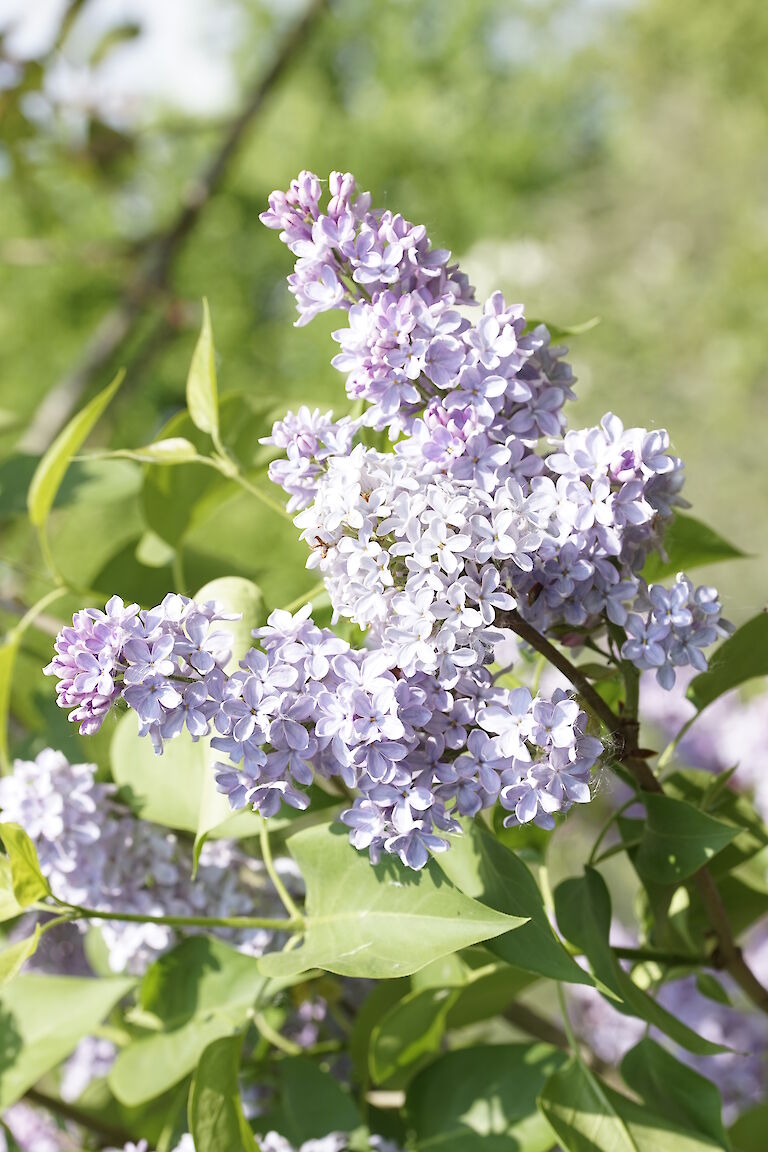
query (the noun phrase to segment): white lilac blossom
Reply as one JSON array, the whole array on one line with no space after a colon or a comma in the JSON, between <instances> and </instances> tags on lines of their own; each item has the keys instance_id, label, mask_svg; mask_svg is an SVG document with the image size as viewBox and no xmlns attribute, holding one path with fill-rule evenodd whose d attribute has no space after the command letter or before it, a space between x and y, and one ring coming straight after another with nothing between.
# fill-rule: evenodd
<instances>
[{"instance_id":1,"label":"white lilac blossom","mask_svg":"<svg viewBox=\"0 0 768 1152\"><path fill-rule=\"evenodd\" d=\"M463 591L452 592L454 602L442 603L440 594L473 562L496 570L500 595L512 596L520 613L542 632L555 628L575 636L610 624L638 629L645 590L639 576L648 553L662 548L664 530L681 499L682 463L670 451L666 431L628 428L610 412L593 428L565 431L564 404L573 397L573 373L543 323L527 329L522 308L493 293L473 322L460 309L473 299L457 269L445 270L448 253L433 254L424 229L370 208L370 196L357 196L352 175L332 173L325 209L320 179L304 171L286 193L274 192L262 221L275 229L298 258L291 284L305 323L324 308L346 310L347 326L333 333L342 350L332 363L347 375L347 395L364 406L358 422L333 423L332 414L288 414L268 442L284 447L287 459L273 462L270 474L290 495L289 509L305 509L297 521L329 585L335 612L370 628L370 639L389 654L404 647L413 668L438 673L443 656L451 667L488 647L492 634L483 634ZM676 668L689 661L699 668L712 631L695 629L666 653L659 675L670 686ZM382 454L351 447L359 423L389 430L396 454L409 462L407 470ZM458 524L429 505L421 522L408 509L431 485L450 490L443 503L461 508ZM648 667L643 630L631 640L625 658ZM345 440L344 449L333 453L338 427ZM391 520L395 538L385 538Z\"/></svg>"},{"instance_id":2,"label":"white lilac blossom","mask_svg":"<svg viewBox=\"0 0 768 1152\"><path fill-rule=\"evenodd\" d=\"M269 478L289 493L288 511L300 510L310 504L316 495L318 478L325 472L325 463L331 456L344 456L350 449L360 423L346 417L335 423L331 413L322 414L318 408L313 411L302 405L297 414L287 413L285 418L275 423L270 436L261 439L260 443L280 448L286 456L272 462L269 467Z\"/></svg>"},{"instance_id":3,"label":"white lilac blossom","mask_svg":"<svg viewBox=\"0 0 768 1152\"><path fill-rule=\"evenodd\" d=\"M447 833L459 831L457 816L471 816L499 801L511 812L506 821L553 826L553 813L589 800L589 773L603 750L599 740L586 734L586 716L566 693L557 692L549 701L496 686L473 648L467 660L445 636L449 612L458 609L480 622L509 600L490 576L474 567L446 594L437 645L442 648L439 677L419 670L417 658L409 662L401 644L396 665L383 649L355 650L328 629L320 629L311 621L309 605L294 615L276 610L255 634L262 647L249 650L236 672L224 672L224 651L215 635L211 642L217 661L206 646L208 619L222 616L212 604L202 614L195 603L176 596L156 609L131 615L133 633L118 643L107 637L112 684L139 717L140 732L151 735L158 751L186 725L194 738L212 733L211 745L229 761L217 765L217 784L235 809L248 806L269 817L285 803L302 810L310 803L306 789L316 775L339 778L358 798L342 816L354 845L378 860L382 851L398 855L407 866L418 869L426 864L430 852L448 848ZM74 629L67 629L64 675L73 686L71 663L79 641L77 616ZM408 643L432 653L427 640L435 622L425 607L425 631L411 633ZM75 685L77 713L94 711L84 689L99 693L99 684ZM151 859L166 860L173 871L176 843L154 844ZM199 641L206 660L190 650L192 636ZM151 835L152 825L137 825L133 835ZM110 878L109 891L118 893L120 877ZM94 613L84 613L88 640ZM126 611L113 603L109 611L124 616ZM99 653L89 649L88 658L99 662ZM87 886L87 869L77 880ZM403 616L395 599L395 618ZM470 610L464 596L478 605ZM439 487L432 501L439 505Z\"/></svg>"},{"instance_id":4,"label":"white lilac blossom","mask_svg":"<svg viewBox=\"0 0 768 1152\"><path fill-rule=\"evenodd\" d=\"M95 765L70 765L63 754L47 749L33 762L16 761L11 774L0 779L0 822L20 823L35 844L42 870L58 899L102 911L129 909L149 916L210 914L214 907L218 916L248 915L253 913L254 899L268 900L259 886L261 863L241 854L229 841L208 841L203 847L195 880L191 879L193 868L192 848L173 832L134 817L116 798L114 785L97 782ZM112 971L138 973L175 942L176 934L169 925L105 920L98 923ZM262 929L221 932L242 950L260 956L271 943L274 935Z\"/></svg>"}]
</instances>

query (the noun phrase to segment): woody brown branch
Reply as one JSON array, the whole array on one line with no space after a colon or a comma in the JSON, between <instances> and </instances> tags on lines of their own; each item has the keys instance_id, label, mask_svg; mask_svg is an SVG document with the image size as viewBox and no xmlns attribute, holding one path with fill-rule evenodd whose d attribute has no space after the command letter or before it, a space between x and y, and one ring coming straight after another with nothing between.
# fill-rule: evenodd
<instances>
[{"instance_id":1,"label":"woody brown branch","mask_svg":"<svg viewBox=\"0 0 768 1152\"><path fill-rule=\"evenodd\" d=\"M641 791L661 795L665 795L663 786L644 757L638 754L638 722L635 716L621 717L601 698L584 674L565 655L514 610L497 614L496 622L499 627L511 630L542 655L569 680L585 704L606 727L616 743L613 759L627 768ZM704 866L692 877L718 944L713 958L717 966L726 969L748 998L762 1011L768 1014L768 990L757 979L747 964L742 951L734 937L727 911L718 888L708 868Z\"/></svg>"}]
</instances>

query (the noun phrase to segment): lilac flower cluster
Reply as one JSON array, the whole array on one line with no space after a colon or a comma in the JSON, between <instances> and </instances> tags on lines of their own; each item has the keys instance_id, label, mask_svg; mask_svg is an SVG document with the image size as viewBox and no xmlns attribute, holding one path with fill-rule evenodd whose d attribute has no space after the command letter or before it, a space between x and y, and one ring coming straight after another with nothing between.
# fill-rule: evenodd
<instances>
[{"instance_id":1,"label":"lilac flower cluster","mask_svg":"<svg viewBox=\"0 0 768 1152\"><path fill-rule=\"evenodd\" d=\"M655 584L643 589L625 623L628 638L622 647L622 656L642 670L654 669L658 683L667 691L675 685L677 667L690 667L699 672L707 670L707 660L702 650L712 644L719 637L728 635L732 629L729 623L721 618L721 607L716 590L711 587L695 587L685 575L679 574L671 590Z\"/></svg>"},{"instance_id":2,"label":"lilac flower cluster","mask_svg":"<svg viewBox=\"0 0 768 1152\"><path fill-rule=\"evenodd\" d=\"M20 823L35 844L42 869L58 899L102 911L117 907L149 915L204 915L214 906L219 916L253 915L254 899L259 890L260 863L239 853L229 841L208 841L203 847L195 882L191 880L193 864L191 847L165 828L137 819L114 798L114 786L97 782L95 765L70 765L62 754L47 748L32 762L15 761L13 773L0 779L0 822ZM104 920L97 925L108 952L110 968L116 972L140 973L176 940L173 929L166 925ZM274 937L260 928L229 934L234 944L251 954L262 955ZM270 902L271 915L279 912L273 897L262 897Z\"/></svg>"},{"instance_id":3,"label":"lilac flower cluster","mask_svg":"<svg viewBox=\"0 0 768 1152\"><path fill-rule=\"evenodd\" d=\"M348 456L333 458L314 503L295 519L312 551L307 566L318 566L325 578L336 616L344 616L371 630L371 639L403 672L438 672L442 684L455 682L459 669L481 663L500 633L491 629L497 609L514 609L515 601L501 585L500 566L505 562L523 572L532 568L532 556L548 531L553 504L551 484L528 493L512 478L492 495L439 475L422 480L405 457L356 446Z\"/></svg>"},{"instance_id":4,"label":"lilac flower cluster","mask_svg":"<svg viewBox=\"0 0 768 1152\"><path fill-rule=\"evenodd\" d=\"M177 597L155 610L130 615L132 629L150 631L150 639L140 639L122 623L128 610L111 602L110 612L120 620L105 637L112 681L139 716L140 731L151 735L157 749L186 726L194 738L212 733L211 745L230 761L218 765L217 784L234 808L251 807L269 817L285 802L302 810L310 803L305 789L316 775L338 778L359 797L342 818L352 829L351 841L378 859L382 851L399 855L407 867L422 868L431 852L449 847L444 833L459 831L456 816L471 816L499 800L511 813L507 820L553 826L552 813L589 799L589 773L603 749L600 741L586 734L586 716L566 694L558 692L548 701L496 686L481 662L474 668L448 664L451 648L447 643L439 679L416 668L394 668L382 650L355 650L333 633L312 623L309 606L294 615L277 610L257 633L262 649L251 648L237 670L227 675L222 641L192 623L222 617L215 605L207 605L205 616L194 602ZM88 639L95 613L78 613L73 629L66 629L66 682L83 620ZM474 592L478 617L504 597L486 580ZM199 636L205 671L199 672L200 653L189 653L190 633ZM76 712L95 712L80 684ZM80 834L93 840L99 829L86 825ZM104 886L104 866L99 867L98 884ZM104 806L88 798L87 810ZM147 682L156 690L151 695L141 690ZM89 657L101 665L99 654L89 650ZM34 823L36 813L21 814ZM102 697L98 682L91 689Z\"/></svg>"},{"instance_id":5,"label":"lilac flower cluster","mask_svg":"<svg viewBox=\"0 0 768 1152\"><path fill-rule=\"evenodd\" d=\"M230 638L227 632L210 631L214 621L233 619L220 611L215 603L197 604L185 597L169 594L156 609L140 612L138 604L127 605L118 597L111 597L104 612L95 608L76 613L71 627L64 628L55 639L56 656L43 671L57 677L58 705L71 710L70 719L79 723L80 733L88 735L98 731L107 713L121 696L141 717L144 733L150 734L157 748L162 746L163 739L178 734L185 723L193 735L202 735L207 725L197 706L206 694L196 683L220 669L230 660Z\"/></svg>"},{"instance_id":6,"label":"lilac flower cluster","mask_svg":"<svg viewBox=\"0 0 768 1152\"><path fill-rule=\"evenodd\" d=\"M260 443L280 448L286 457L271 462L268 476L289 494L288 511L299 510L309 505L316 496L319 478L325 472L325 462L332 457L343 456L349 452L360 422L346 417L335 423L330 412L322 414L318 408L311 412L305 405L296 414L288 412L285 418L276 422L269 437L261 438Z\"/></svg>"},{"instance_id":7,"label":"lilac flower cluster","mask_svg":"<svg viewBox=\"0 0 768 1152\"><path fill-rule=\"evenodd\" d=\"M298 1148L284 1137L276 1132L272 1131L258 1138L261 1152L345 1152L349 1147L349 1138L348 1134L338 1132L304 1142ZM367 1138L369 1152L402 1152L395 1143L377 1135L371 1135Z\"/></svg>"},{"instance_id":8,"label":"lilac flower cluster","mask_svg":"<svg viewBox=\"0 0 768 1152\"><path fill-rule=\"evenodd\" d=\"M280 238L297 257L294 273L288 281L300 314L297 325L304 325L320 312L374 299L384 292L419 293L426 303L472 300L472 290L456 265L449 265L450 252L432 249L424 225L415 226L388 211L370 211L370 194L357 194L354 178L348 173L332 172L329 179L329 200L324 213L320 209L322 190L318 177L303 171L286 192L275 191L269 198L269 209L259 217L267 227L281 230Z\"/></svg>"},{"instance_id":9,"label":"lilac flower cluster","mask_svg":"<svg viewBox=\"0 0 768 1152\"><path fill-rule=\"evenodd\" d=\"M459 309L472 300L461 277L438 274L448 254L436 258L426 244L424 229L400 223L393 234L390 214L371 212L368 195L353 201L354 178L332 173L327 211L320 210L321 186L316 176L304 172L286 193L274 192L263 222L277 228L298 259L291 286L298 293L303 323L317 313L317 282L325 284L322 307L347 310L348 326L333 333L342 350L332 363L347 374L347 395L369 406L359 421L334 424L330 414L290 414L267 442L286 446L287 460L273 462L269 475L289 492L291 510L301 509L297 522L312 550L309 566L319 566L327 580L335 612L369 628L372 641L406 669L441 673L444 657L452 671L482 660L491 643L494 608L515 606L540 631L558 628L574 635L610 624L635 627L645 611L640 573L649 552L661 549L664 529L681 501L682 463L670 453L667 432L625 428L610 412L597 427L565 432L564 404L573 397L573 374L543 324L526 331L523 309L494 292L473 324ZM689 658L700 667L702 650L719 632L697 628L670 649L663 678ZM396 457L350 446L362 422L390 432ZM501 601L479 615L471 587L486 587ZM332 449L339 433L345 442L342 452ZM437 506L425 493L440 488ZM692 592L700 606L708 592Z\"/></svg>"}]
</instances>

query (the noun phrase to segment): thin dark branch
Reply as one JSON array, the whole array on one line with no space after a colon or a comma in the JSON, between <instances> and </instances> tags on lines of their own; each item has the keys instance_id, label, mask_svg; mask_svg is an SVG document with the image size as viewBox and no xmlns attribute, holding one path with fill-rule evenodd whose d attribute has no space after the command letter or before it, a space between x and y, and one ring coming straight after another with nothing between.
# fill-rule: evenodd
<instances>
[{"instance_id":1,"label":"thin dark branch","mask_svg":"<svg viewBox=\"0 0 768 1152\"><path fill-rule=\"evenodd\" d=\"M662 785L644 758L638 754L637 737L638 728L636 716L630 714L623 718L614 713L580 671L566 656L515 611L497 614L498 626L512 630L564 674L588 706L618 741L618 747L614 753L615 760L627 768L641 791L661 795L665 794ZM717 947L712 959L713 964L727 970L748 998L768 1015L768 991L752 973L734 937L726 907L709 869L705 866L694 875L693 879L717 941Z\"/></svg>"},{"instance_id":2,"label":"thin dark branch","mask_svg":"<svg viewBox=\"0 0 768 1152\"><path fill-rule=\"evenodd\" d=\"M266 73L260 78L244 103L242 110L228 125L218 148L201 174L188 185L177 215L167 230L155 238L145 249L142 267L127 286L118 302L102 320L85 348L80 363L46 395L19 446L25 451L36 452L44 450L75 408L93 380L101 375L118 355L147 308L156 301L158 295L167 291L174 262L190 233L194 230L205 208L222 184L238 151L267 98L310 36L326 6L327 0L310 0L306 11L287 34Z\"/></svg>"},{"instance_id":3,"label":"thin dark branch","mask_svg":"<svg viewBox=\"0 0 768 1152\"><path fill-rule=\"evenodd\" d=\"M68 1120L94 1133L98 1136L118 1143L122 1145L133 1140L136 1134L120 1126L92 1116L86 1111L65 1102L57 1097L52 1096L31 1087L25 1094L25 1099L38 1106L43 1107L63 1119Z\"/></svg>"},{"instance_id":4,"label":"thin dark branch","mask_svg":"<svg viewBox=\"0 0 768 1152\"><path fill-rule=\"evenodd\" d=\"M621 733L622 721L599 695L589 681L566 656L514 610L497 613L495 622L498 627L511 630L538 652L567 677L589 707L611 732L617 736Z\"/></svg>"},{"instance_id":5,"label":"thin dark branch","mask_svg":"<svg viewBox=\"0 0 768 1152\"><path fill-rule=\"evenodd\" d=\"M566 1051L570 1051L570 1044L566 1033L557 1023L533 1010L528 1005L515 1001L504 1011L503 1016L517 1028L534 1038ZM593 1071L616 1084L618 1080L615 1068L605 1062L590 1049L585 1047L583 1054L587 1063Z\"/></svg>"}]
</instances>

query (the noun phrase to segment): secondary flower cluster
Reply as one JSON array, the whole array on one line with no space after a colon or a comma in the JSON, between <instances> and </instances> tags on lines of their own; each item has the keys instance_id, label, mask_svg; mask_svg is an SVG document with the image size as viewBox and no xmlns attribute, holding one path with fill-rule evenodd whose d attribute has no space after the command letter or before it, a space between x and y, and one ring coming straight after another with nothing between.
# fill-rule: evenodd
<instances>
[{"instance_id":1,"label":"secondary flower cluster","mask_svg":"<svg viewBox=\"0 0 768 1152\"><path fill-rule=\"evenodd\" d=\"M285 488L312 553L309 563L326 576L335 612L371 629L371 640L402 667L444 675L483 659L493 639L494 610L514 607L539 629L583 633L610 623L638 630L648 607L640 573L648 553L661 548L664 530L681 499L682 463L670 453L667 432L625 427L610 413L594 428L565 432L564 404L573 397L573 374L543 324L527 330L522 308L494 292L473 324L458 308L473 301L463 277L439 273L449 255L432 253L423 229L399 221L394 236L391 213L371 211L368 195L353 200L355 184L350 174L331 174L329 205L321 212L319 179L303 172L286 194L274 192L262 221L275 228L298 258L292 282L305 323L319 310L313 278L334 289L322 295L322 309L346 308L349 326L333 334L343 350L332 363L347 374L347 394L362 403L362 417L334 424L331 413L290 413L265 442L284 448L287 458L272 463L270 477ZM671 638L660 660L658 628L653 620L651 657L668 687L678 666L702 664L702 651L720 632L716 599L710 589L690 590L697 607L692 628ZM396 455L350 447L361 423L389 429ZM625 649L625 658L647 668L649 655L642 630ZM699 610L706 601L712 605L704 628ZM473 587L488 590L481 611Z\"/></svg>"},{"instance_id":2,"label":"secondary flower cluster","mask_svg":"<svg viewBox=\"0 0 768 1152\"><path fill-rule=\"evenodd\" d=\"M56 643L60 655L48 671L63 670L66 686L59 694L60 703L76 697L74 717L95 715L104 699L121 697L139 716L140 732L152 736L157 750L186 726L194 739L212 733L212 746L230 761L218 765L217 783L235 809L248 805L269 817L284 802L302 810L310 803L305 789L317 775L338 778L359 797L342 818L352 829L351 840L376 860L382 851L397 854L408 867L423 868L430 851L446 849L445 833L458 831L457 816L471 816L500 799L512 822L536 821L552 827L552 813L589 799L589 773L603 749L599 740L586 734L586 715L561 691L548 701L495 685L488 671L480 665L444 678L389 668L381 651L355 650L329 630L317 628L309 616L309 606L294 615L277 610L257 633L262 648L251 648L234 673L223 671L228 658L221 636L207 631L211 620L224 618L217 606L173 596L147 613L111 600L105 612L80 612ZM71 668L90 663L109 668L111 689L108 697L93 677L79 684ZM92 822L93 809L104 807L91 799L92 780L86 782L87 816L77 836L91 843L99 832ZM19 811L20 821L36 830L41 819L34 812ZM105 648L104 656L94 645L94 620ZM87 883L87 869L76 882ZM193 635L198 649L189 652Z\"/></svg>"},{"instance_id":3,"label":"secondary flower cluster","mask_svg":"<svg viewBox=\"0 0 768 1152\"><path fill-rule=\"evenodd\" d=\"M270 900L259 887L260 863L239 853L229 841L208 841L203 847L196 879L192 882L192 850L171 831L136 818L114 798L115 786L98 782L94 764L70 765L63 754L47 748L32 762L15 761L12 774L0 779L0 822L20 823L35 844L42 869L58 899L106 912L117 907L148 915L203 915L215 907L217 916L253 915L254 899ZM173 929L165 925L104 920L97 925L107 948L111 970L140 973L176 940ZM243 950L259 956L272 941L272 934L258 928L229 935L233 942ZM279 914L276 906L269 914Z\"/></svg>"},{"instance_id":4,"label":"secondary flower cluster","mask_svg":"<svg viewBox=\"0 0 768 1152\"><path fill-rule=\"evenodd\" d=\"M669 590L656 583L644 591L634 606L643 612L633 611L626 620L626 630L630 637L622 646L622 656L644 670L654 669L658 683L665 689L670 689L675 685L676 668L689 666L700 673L707 669L707 660L702 650L731 631L731 626L720 617L721 607L715 588L706 587L695 588L686 576L679 574L674 586Z\"/></svg>"}]
</instances>

